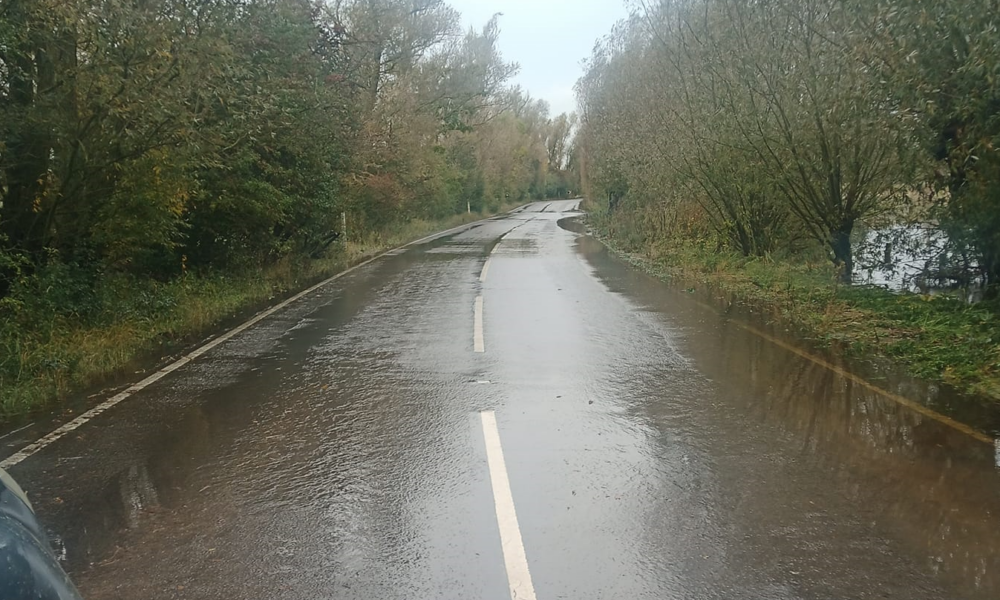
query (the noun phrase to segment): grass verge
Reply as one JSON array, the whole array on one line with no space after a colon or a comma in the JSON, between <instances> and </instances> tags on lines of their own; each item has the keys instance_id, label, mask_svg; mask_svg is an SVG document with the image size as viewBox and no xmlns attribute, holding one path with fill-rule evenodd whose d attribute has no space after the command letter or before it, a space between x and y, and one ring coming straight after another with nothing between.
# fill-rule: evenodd
<instances>
[{"instance_id":1,"label":"grass verge","mask_svg":"<svg viewBox=\"0 0 1000 600\"><path fill-rule=\"evenodd\" d=\"M819 346L832 347L852 358L885 358L905 367L910 374L926 380L944 382L965 393L976 394L1000 401L1000 305L993 303L966 304L956 298L940 295L899 294L875 287L841 285L828 261L788 261L765 258L749 258L689 241L673 240L667 243L629 244L597 227L595 232L612 250L643 270L664 279L676 279L678 283L701 282L727 293L761 311L769 311L778 321L790 326Z\"/></svg>"},{"instance_id":2,"label":"grass verge","mask_svg":"<svg viewBox=\"0 0 1000 600\"><path fill-rule=\"evenodd\" d=\"M97 300L85 316L68 312L21 305L0 307L0 388L0 419L43 408L78 391L107 382L144 362L151 362L218 328L223 323L250 310L267 305L375 255L430 234L490 216L474 213L437 221L416 220L348 242L326 257L313 260L288 258L259 271L235 275L190 275L168 282L106 277L98 284L101 289L86 291ZM25 312L34 312L38 317L25 321ZM514 206L501 208L500 213Z\"/></svg>"}]
</instances>

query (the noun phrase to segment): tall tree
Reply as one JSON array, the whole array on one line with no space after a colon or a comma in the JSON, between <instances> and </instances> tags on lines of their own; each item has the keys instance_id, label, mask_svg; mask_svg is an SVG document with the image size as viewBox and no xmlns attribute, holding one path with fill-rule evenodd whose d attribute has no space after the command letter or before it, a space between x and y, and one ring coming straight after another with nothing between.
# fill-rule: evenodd
<instances>
[{"instance_id":1,"label":"tall tree","mask_svg":"<svg viewBox=\"0 0 1000 600\"><path fill-rule=\"evenodd\" d=\"M996 20L1000 5L996 0L939 2L928 0L883 0L875 3L853 3L860 30L867 32L866 58L887 84L886 92L899 102L902 114L912 114L925 129L925 143L932 159L945 167L940 170L945 193L939 216L954 242L976 254L988 293L994 296L1000 294L1000 80L1000 33Z\"/></svg>"},{"instance_id":2,"label":"tall tree","mask_svg":"<svg viewBox=\"0 0 1000 600\"><path fill-rule=\"evenodd\" d=\"M772 251L790 220L828 250L831 260L841 268L844 279L850 281L854 265L851 238L856 223L887 210L894 193L907 175L901 153L907 146L911 127L894 115L895 105L854 50L860 39L851 27L852 15L839 0L770 0L748 3L737 0L706 0L696 3L664 2L654 6L644 5L596 51L589 70L578 86L589 143L595 152L589 171L616 207L623 193L645 206L662 203L682 190L696 199L715 231L747 255Z\"/></svg>"}]
</instances>

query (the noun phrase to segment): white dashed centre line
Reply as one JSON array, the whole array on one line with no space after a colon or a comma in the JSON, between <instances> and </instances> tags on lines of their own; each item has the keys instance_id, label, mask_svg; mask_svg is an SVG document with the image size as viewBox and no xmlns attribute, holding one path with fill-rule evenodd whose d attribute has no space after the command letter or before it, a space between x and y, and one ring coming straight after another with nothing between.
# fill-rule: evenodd
<instances>
[{"instance_id":1,"label":"white dashed centre line","mask_svg":"<svg viewBox=\"0 0 1000 600\"><path fill-rule=\"evenodd\" d=\"M475 300L474 313L474 351L477 353L484 353L483 318L483 298L480 294Z\"/></svg>"},{"instance_id":2,"label":"white dashed centre line","mask_svg":"<svg viewBox=\"0 0 1000 600\"><path fill-rule=\"evenodd\" d=\"M491 257L488 257L483 266L479 279L480 283L485 282L489 269L491 262Z\"/></svg>"},{"instance_id":3,"label":"white dashed centre line","mask_svg":"<svg viewBox=\"0 0 1000 600\"><path fill-rule=\"evenodd\" d=\"M517 600L532 600L536 599L514 505L494 411L488 410L480 413L483 428L487 457L504 560L511 598Z\"/></svg>"}]
</instances>

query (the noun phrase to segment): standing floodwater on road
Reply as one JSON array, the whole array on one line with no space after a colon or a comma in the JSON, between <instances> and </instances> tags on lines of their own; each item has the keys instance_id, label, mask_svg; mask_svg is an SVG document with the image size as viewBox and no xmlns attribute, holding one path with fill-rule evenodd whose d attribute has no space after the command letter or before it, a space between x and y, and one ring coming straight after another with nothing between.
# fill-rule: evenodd
<instances>
[{"instance_id":1,"label":"standing floodwater on road","mask_svg":"<svg viewBox=\"0 0 1000 600\"><path fill-rule=\"evenodd\" d=\"M348 598L370 600L556 598L743 599L829 598L984 599L1000 597L1000 485L993 445L755 333L735 314L712 307L624 265L595 240L560 220L576 214L578 201L543 202L392 253L311 293L131 396L10 469L17 479L32 482L35 508L65 552L68 567L86 598L119 599ZM31 440L8 437L7 455Z\"/></svg>"}]
</instances>

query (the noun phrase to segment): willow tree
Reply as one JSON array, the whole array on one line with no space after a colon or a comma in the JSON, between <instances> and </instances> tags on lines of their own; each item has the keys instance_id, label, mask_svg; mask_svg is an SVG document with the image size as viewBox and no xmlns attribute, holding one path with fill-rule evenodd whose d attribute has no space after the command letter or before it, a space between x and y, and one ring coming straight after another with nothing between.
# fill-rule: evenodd
<instances>
[{"instance_id":1,"label":"willow tree","mask_svg":"<svg viewBox=\"0 0 1000 600\"><path fill-rule=\"evenodd\" d=\"M889 209L898 185L906 181L905 162L899 159L909 142L908 128L894 115L897 107L884 93L876 77L857 58L850 16L837 0L809 0L802 2L778 0L747 4L734 0L717 0L719 26L705 21L706 70L716 75L719 83L713 98L730 117L726 120L743 139L743 146L757 160L809 234L828 249L832 261L841 267L843 279L850 281L853 272L852 233L856 224Z\"/></svg>"},{"instance_id":2,"label":"willow tree","mask_svg":"<svg viewBox=\"0 0 1000 600\"><path fill-rule=\"evenodd\" d=\"M987 291L994 296L1000 293L1000 26L997 21L1000 5L996 0L954 0L946 3L929 0L881 0L874 3L853 3L859 28L866 33L868 63L886 81L886 93L892 95L906 112L914 114L923 128L925 147L932 159L945 167L939 170L942 186L948 193L941 195L940 220L956 244L977 256Z\"/></svg>"},{"instance_id":3,"label":"willow tree","mask_svg":"<svg viewBox=\"0 0 1000 600\"><path fill-rule=\"evenodd\" d=\"M667 196L677 189L686 190L703 208L702 217L744 254L761 254L773 248L787 221L820 243L848 281L853 273L852 233L856 224L890 208L894 192L905 179L903 154L908 146L910 124L898 118L898 107L856 52L861 39L852 28L853 16L839 0L765 0L749 3L738 0L703 0L696 2L639 3L639 10L596 49L588 71L578 86L591 158L589 173L606 191L616 186L636 200L646 195Z\"/></svg>"}]
</instances>

